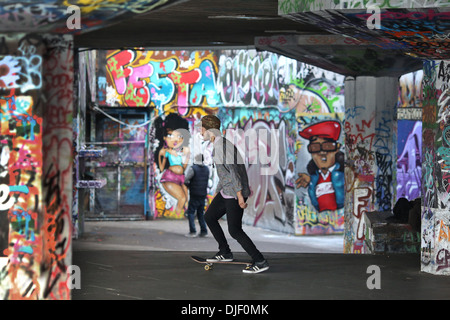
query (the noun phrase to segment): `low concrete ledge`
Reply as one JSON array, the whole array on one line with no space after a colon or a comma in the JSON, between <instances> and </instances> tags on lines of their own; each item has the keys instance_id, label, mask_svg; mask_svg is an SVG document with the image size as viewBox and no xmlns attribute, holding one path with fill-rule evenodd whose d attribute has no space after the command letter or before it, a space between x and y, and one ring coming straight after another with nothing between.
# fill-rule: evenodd
<instances>
[{"instance_id":1,"label":"low concrete ledge","mask_svg":"<svg viewBox=\"0 0 450 320\"><path fill-rule=\"evenodd\" d=\"M410 224L406 223L400 223L395 221L394 216L390 211L385 211L383 212L368 212L364 213L365 231L365 251L374 254L397 253L420 253L420 233L414 231Z\"/></svg>"}]
</instances>

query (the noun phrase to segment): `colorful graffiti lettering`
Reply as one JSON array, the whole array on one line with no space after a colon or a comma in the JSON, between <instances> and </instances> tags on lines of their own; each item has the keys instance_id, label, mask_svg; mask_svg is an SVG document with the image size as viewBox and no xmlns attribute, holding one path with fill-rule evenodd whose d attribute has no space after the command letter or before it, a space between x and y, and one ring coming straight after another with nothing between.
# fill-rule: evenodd
<instances>
[{"instance_id":1,"label":"colorful graffiti lettering","mask_svg":"<svg viewBox=\"0 0 450 320\"><path fill-rule=\"evenodd\" d=\"M217 64L212 54L208 52L194 52L194 57L181 53L159 55L150 51L143 51L125 50L109 53L107 59L107 69L109 74L107 86L113 86L119 105L132 106L155 106L161 114L168 105L173 104L178 105L178 111L182 116L186 115L188 106L199 106L205 103L211 107L215 107L220 101L215 89L215 77L217 73ZM100 94L106 97L106 101L111 101L111 90L107 89L105 95L103 90L99 90Z\"/></svg>"},{"instance_id":2,"label":"colorful graffiti lettering","mask_svg":"<svg viewBox=\"0 0 450 320\"><path fill-rule=\"evenodd\" d=\"M183 51L159 54L145 51L124 50L116 52L107 52L107 77L98 77L102 84L99 88L99 101L108 105L155 106L160 113L172 105L177 105L179 115L186 116L188 107L201 106L215 108L221 106L234 107L243 106L266 107L276 107L283 113L295 108L300 112L326 113L336 110L343 110L343 100L342 79L334 74L330 74L314 67L307 67L303 64L297 64L297 61L269 53L257 53L251 50L237 50L231 54L213 51L187 53ZM314 73L321 73L306 83L302 78ZM297 81L298 76L302 77Z\"/></svg>"},{"instance_id":3,"label":"colorful graffiti lettering","mask_svg":"<svg viewBox=\"0 0 450 320\"><path fill-rule=\"evenodd\" d=\"M10 71L15 70L11 76L18 76L17 80L3 76L3 90L0 98L1 112L0 122L1 158L1 212L7 214L9 232L8 247L1 253L9 257L0 281L0 296L5 299L70 299L70 292L65 284L66 274L66 265L70 263L71 210L72 162L72 138L73 60L71 48L61 45L72 43L63 36L51 36L35 37L33 42L28 42L27 36L7 41L9 47L17 49L17 57L2 62L9 61ZM43 107L41 97L45 78L46 103ZM48 125L44 127L44 118Z\"/></svg>"}]
</instances>

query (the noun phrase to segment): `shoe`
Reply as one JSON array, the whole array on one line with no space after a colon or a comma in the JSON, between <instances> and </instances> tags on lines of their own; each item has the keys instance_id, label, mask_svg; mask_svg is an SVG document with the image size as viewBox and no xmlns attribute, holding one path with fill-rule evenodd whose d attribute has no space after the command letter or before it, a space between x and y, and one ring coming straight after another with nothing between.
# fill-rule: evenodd
<instances>
[{"instance_id":1,"label":"shoe","mask_svg":"<svg viewBox=\"0 0 450 320\"><path fill-rule=\"evenodd\" d=\"M259 273L265 271L269 269L269 265L267 261L268 260L264 260L260 262L255 262L251 265L246 267L243 271L245 273L252 273L254 274Z\"/></svg>"},{"instance_id":2,"label":"shoe","mask_svg":"<svg viewBox=\"0 0 450 320\"><path fill-rule=\"evenodd\" d=\"M216 262L221 261L226 262L230 262L234 260L233 255L230 251L230 253L222 254L219 251L216 255L210 258L206 259L207 262Z\"/></svg>"},{"instance_id":3,"label":"shoe","mask_svg":"<svg viewBox=\"0 0 450 320\"><path fill-rule=\"evenodd\" d=\"M187 234L184 236L191 238L197 237L197 236L196 232L191 232Z\"/></svg>"},{"instance_id":4,"label":"shoe","mask_svg":"<svg viewBox=\"0 0 450 320\"><path fill-rule=\"evenodd\" d=\"M199 235L199 237L206 237L208 233L206 232L201 232Z\"/></svg>"}]
</instances>

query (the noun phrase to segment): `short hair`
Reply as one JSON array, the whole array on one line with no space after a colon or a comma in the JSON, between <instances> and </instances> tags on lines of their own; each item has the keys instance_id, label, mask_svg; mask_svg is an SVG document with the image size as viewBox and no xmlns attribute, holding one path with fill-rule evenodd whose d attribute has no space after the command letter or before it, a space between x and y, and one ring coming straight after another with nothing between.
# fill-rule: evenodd
<instances>
[{"instance_id":1,"label":"short hair","mask_svg":"<svg viewBox=\"0 0 450 320\"><path fill-rule=\"evenodd\" d=\"M204 158L203 154L199 153L194 157L195 162L193 163L198 164L203 164L204 160Z\"/></svg>"},{"instance_id":2,"label":"short hair","mask_svg":"<svg viewBox=\"0 0 450 320\"><path fill-rule=\"evenodd\" d=\"M207 130L213 129L220 130L221 122L219 118L217 116L213 115L205 115L201 120L202 127L203 127Z\"/></svg>"}]
</instances>

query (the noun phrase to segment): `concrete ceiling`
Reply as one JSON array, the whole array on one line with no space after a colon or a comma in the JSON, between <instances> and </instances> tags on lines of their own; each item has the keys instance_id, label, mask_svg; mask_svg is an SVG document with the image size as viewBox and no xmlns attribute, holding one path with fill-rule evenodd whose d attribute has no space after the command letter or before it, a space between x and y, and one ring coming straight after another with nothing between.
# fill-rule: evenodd
<instances>
[{"instance_id":1,"label":"concrete ceiling","mask_svg":"<svg viewBox=\"0 0 450 320\"><path fill-rule=\"evenodd\" d=\"M308 2L300 0L286 0L292 2L313 4L327 2L327 10L319 9L280 13L278 0L128 0L124 1L48 0L19 1L1 0L0 5L0 32L50 32L74 34L75 48L114 49L143 47L150 50L165 49L198 49L253 48L274 52L345 75L396 76L420 69L422 62L419 58L450 58L448 34L439 29L439 35L433 30L436 23L446 30L450 28L450 13L444 11L402 12L387 16L383 21L383 30L376 32L367 29L364 7L355 13L351 10L340 11L333 7L337 0L327 0ZM82 30L68 30L66 23L68 18L67 7L72 3L81 9ZM411 19L415 30L424 30L410 38ZM392 36L394 32L408 34L408 40L401 39L399 35ZM423 32L428 32L427 43L423 43ZM386 50L384 45L386 41L395 46ZM436 38L440 41L436 47Z\"/></svg>"},{"instance_id":2,"label":"concrete ceiling","mask_svg":"<svg viewBox=\"0 0 450 320\"><path fill-rule=\"evenodd\" d=\"M400 50L385 50L370 43L344 39L342 34L351 34L351 28L342 33L329 27L323 28L324 24L311 19L299 19L304 15L280 15L278 10L279 0L174 0L174 2L153 10L96 30L85 32L75 37L75 46L81 48L114 49L130 47L144 47L150 49L169 49L249 47L273 52L347 76L399 76L422 68L422 60L406 55ZM329 39L326 41L317 41L317 39Z\"/></svg>"},{"instance_id":3,"label":"concrete ceiling","mask_svg":"<svg viewBox=\"0 0 450 320\"><path fill-rule=\"evenodd\" d=\"M278 15L278 0L191 0L187 1L180 1L136 16L98 30L89 31L75 37L75 47L104 48L143 47L176 48L221 46L219 47L239 46L243 47L254 46L255 37L262 36L270 36L274 34L327 34L329 33L311 24L296 22Z\"/></svg>"}]
</instances>

